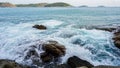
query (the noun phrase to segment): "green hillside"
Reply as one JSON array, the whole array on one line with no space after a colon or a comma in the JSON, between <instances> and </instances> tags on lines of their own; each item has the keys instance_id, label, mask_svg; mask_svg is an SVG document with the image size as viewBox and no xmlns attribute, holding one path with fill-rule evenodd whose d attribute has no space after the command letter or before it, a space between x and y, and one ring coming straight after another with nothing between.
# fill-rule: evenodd
<instances>
[{"instance_id":1,"label":"green hillside","mask_svg":"<svg viewBox=\"0 0 120 68\"><path fill-rule=\"evenodd\" d=\"M43 7L48 4L46 3L38 3L36 4L16 4L17 7Z\"/></svg>"},{"instance_id":2,"label":"green hillside","mask_svg":"<svg viewBox=\"0 0 120 68\"><path fill-rule=\"evenodd\" d=\"M15 5L7 2L0 2L0 7L17 7Z\"/></svg>"},{"instance_id":3,"label":"green hillside","mask_svg":"<svg viewBox=\"0 0 120 68\"><path fill-rule=\"evenodd\" d=\"M58 3L54 3L45 5L45 7L70 7L71 5L66 3L60 2L56 2Z\"/></svg>"},{"instance_id":4,"label":"green hillside","mask_svg":"<svg viewBox=\"0 0 120 68\"><path fill-rule=\"evenodd\" d=\"M48 4L49 3L42 3L30 4L13 4L6 2L0 2L0 7L71 7L71 5L66 3L60 2Z\"/></svg>"}]
</instances>

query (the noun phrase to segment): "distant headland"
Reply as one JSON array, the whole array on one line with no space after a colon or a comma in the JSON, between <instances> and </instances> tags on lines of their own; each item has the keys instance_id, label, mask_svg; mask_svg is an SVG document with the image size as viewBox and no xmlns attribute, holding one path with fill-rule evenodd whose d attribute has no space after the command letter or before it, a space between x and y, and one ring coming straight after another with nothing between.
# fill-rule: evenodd
<instances>
[{"instance_id":1,"label":"distant headland","mask_svg":"<svg viewBox=\"0 0 120 68\"><path fill-rule=\"evenodd\" d=\"M17 6L8 2L0 2L0 7L15 7Z\"/></svg>"},{"instance_id":2,"label":"distant headland","mask_svg":"<svg viewBox=\"0 0 120 68\"><path fill-rule=\"evenodd\" d=\"M73 6L67 3L62 2L50 3L43 3L29 4L14 4L7 2L0 2L0 7L71 7Z\"/></svg>"}]
</instances>

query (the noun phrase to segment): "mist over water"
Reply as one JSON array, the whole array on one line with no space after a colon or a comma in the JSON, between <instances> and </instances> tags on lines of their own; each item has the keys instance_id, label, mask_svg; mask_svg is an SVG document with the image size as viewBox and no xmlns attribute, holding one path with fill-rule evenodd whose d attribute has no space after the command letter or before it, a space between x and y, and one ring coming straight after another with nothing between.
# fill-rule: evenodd
<instances>
[{"instance_id":1,"label":"mist over water","mask_svg":"<svg viewBox=\"0 0 120 68\"><path fill-rule=\"evenodd\" d=\"M114 46L112 38L113 34L109 32L105 31L99 30L94 29L90 30L84 28L80 29L81 26L103 25L112 24L119 24L120 22L120 8L0 8L0 59L10 59L20 63L26 63L26 65L28 61L31 61L30 59L27 61L24 61L24 57L26 54L26 49L29 49L30 46L41 43L45 42L47 40L55 40L62 44L66 47L66 55L62 57L62 63L66 62L68 58L74 55L75 55L90 62L95 65L107 65L120 66L120 50ZM36 24L40 24L44 25L49 29L45 30L38 30L31 27ZM30 62L27 64L31 64L33 62ZM41 50L40 50L41 52L43 51Z\"/></svg>"}]
</instances>

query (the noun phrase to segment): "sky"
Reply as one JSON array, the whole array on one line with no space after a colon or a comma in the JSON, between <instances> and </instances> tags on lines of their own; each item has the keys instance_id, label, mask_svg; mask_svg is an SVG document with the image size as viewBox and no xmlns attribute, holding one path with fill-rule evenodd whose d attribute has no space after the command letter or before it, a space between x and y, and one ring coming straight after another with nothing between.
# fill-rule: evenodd
<instances>
[{"instance_id":1,"label":"sky","mask_svg":"<svg viewBox=\"0 0 120 68\"><path fill-rule=\"evenodd\" d=\"M68 3L74 6L88 5L89 6L97 6L102 5L106 6L115 7L115 6L120 7L120 0L0 0L0 2L9 2L15 4L23 4L36 3L40 3L45 2L49 3L58 2L63 2Z\"/></svg>"}]
</instances>

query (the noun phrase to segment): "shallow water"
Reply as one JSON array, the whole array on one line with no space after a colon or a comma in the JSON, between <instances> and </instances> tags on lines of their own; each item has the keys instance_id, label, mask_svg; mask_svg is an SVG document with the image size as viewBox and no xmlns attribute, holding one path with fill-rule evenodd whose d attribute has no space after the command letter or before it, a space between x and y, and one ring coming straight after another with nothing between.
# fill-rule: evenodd
<instances>
[{"instance_id":1,"label":"shallow water","mask_svg":"<svg viewBox=\"0 0 120 68\"><path fill-rule=\"evenodd\" d=\"M79 27L82 26L98 25L117 24L119 24L120 18L120 8L0 8L0 59L9 59L17 61L15 62L31 64L30 60L26 61L24 61L24 57L26 54L25 50L28 49L29 49L30 46L38 43L42 43L42 41L51 40L55 40L64 45L67 49L66 55L63 57L62 58L62 63L66 62L67 59L72 56L75 55L90 62L95 65L109 65L120 66L120 50L114 46L112 39L112 33L105 31L93 29L92 30L88 30L84 28L80 29ZM42 24L46 26L47 26L48 29L46 30L38 30L31 27L36 24ZM42 40L38 42L37 40Z\"/></svg>"}]
</instances>

